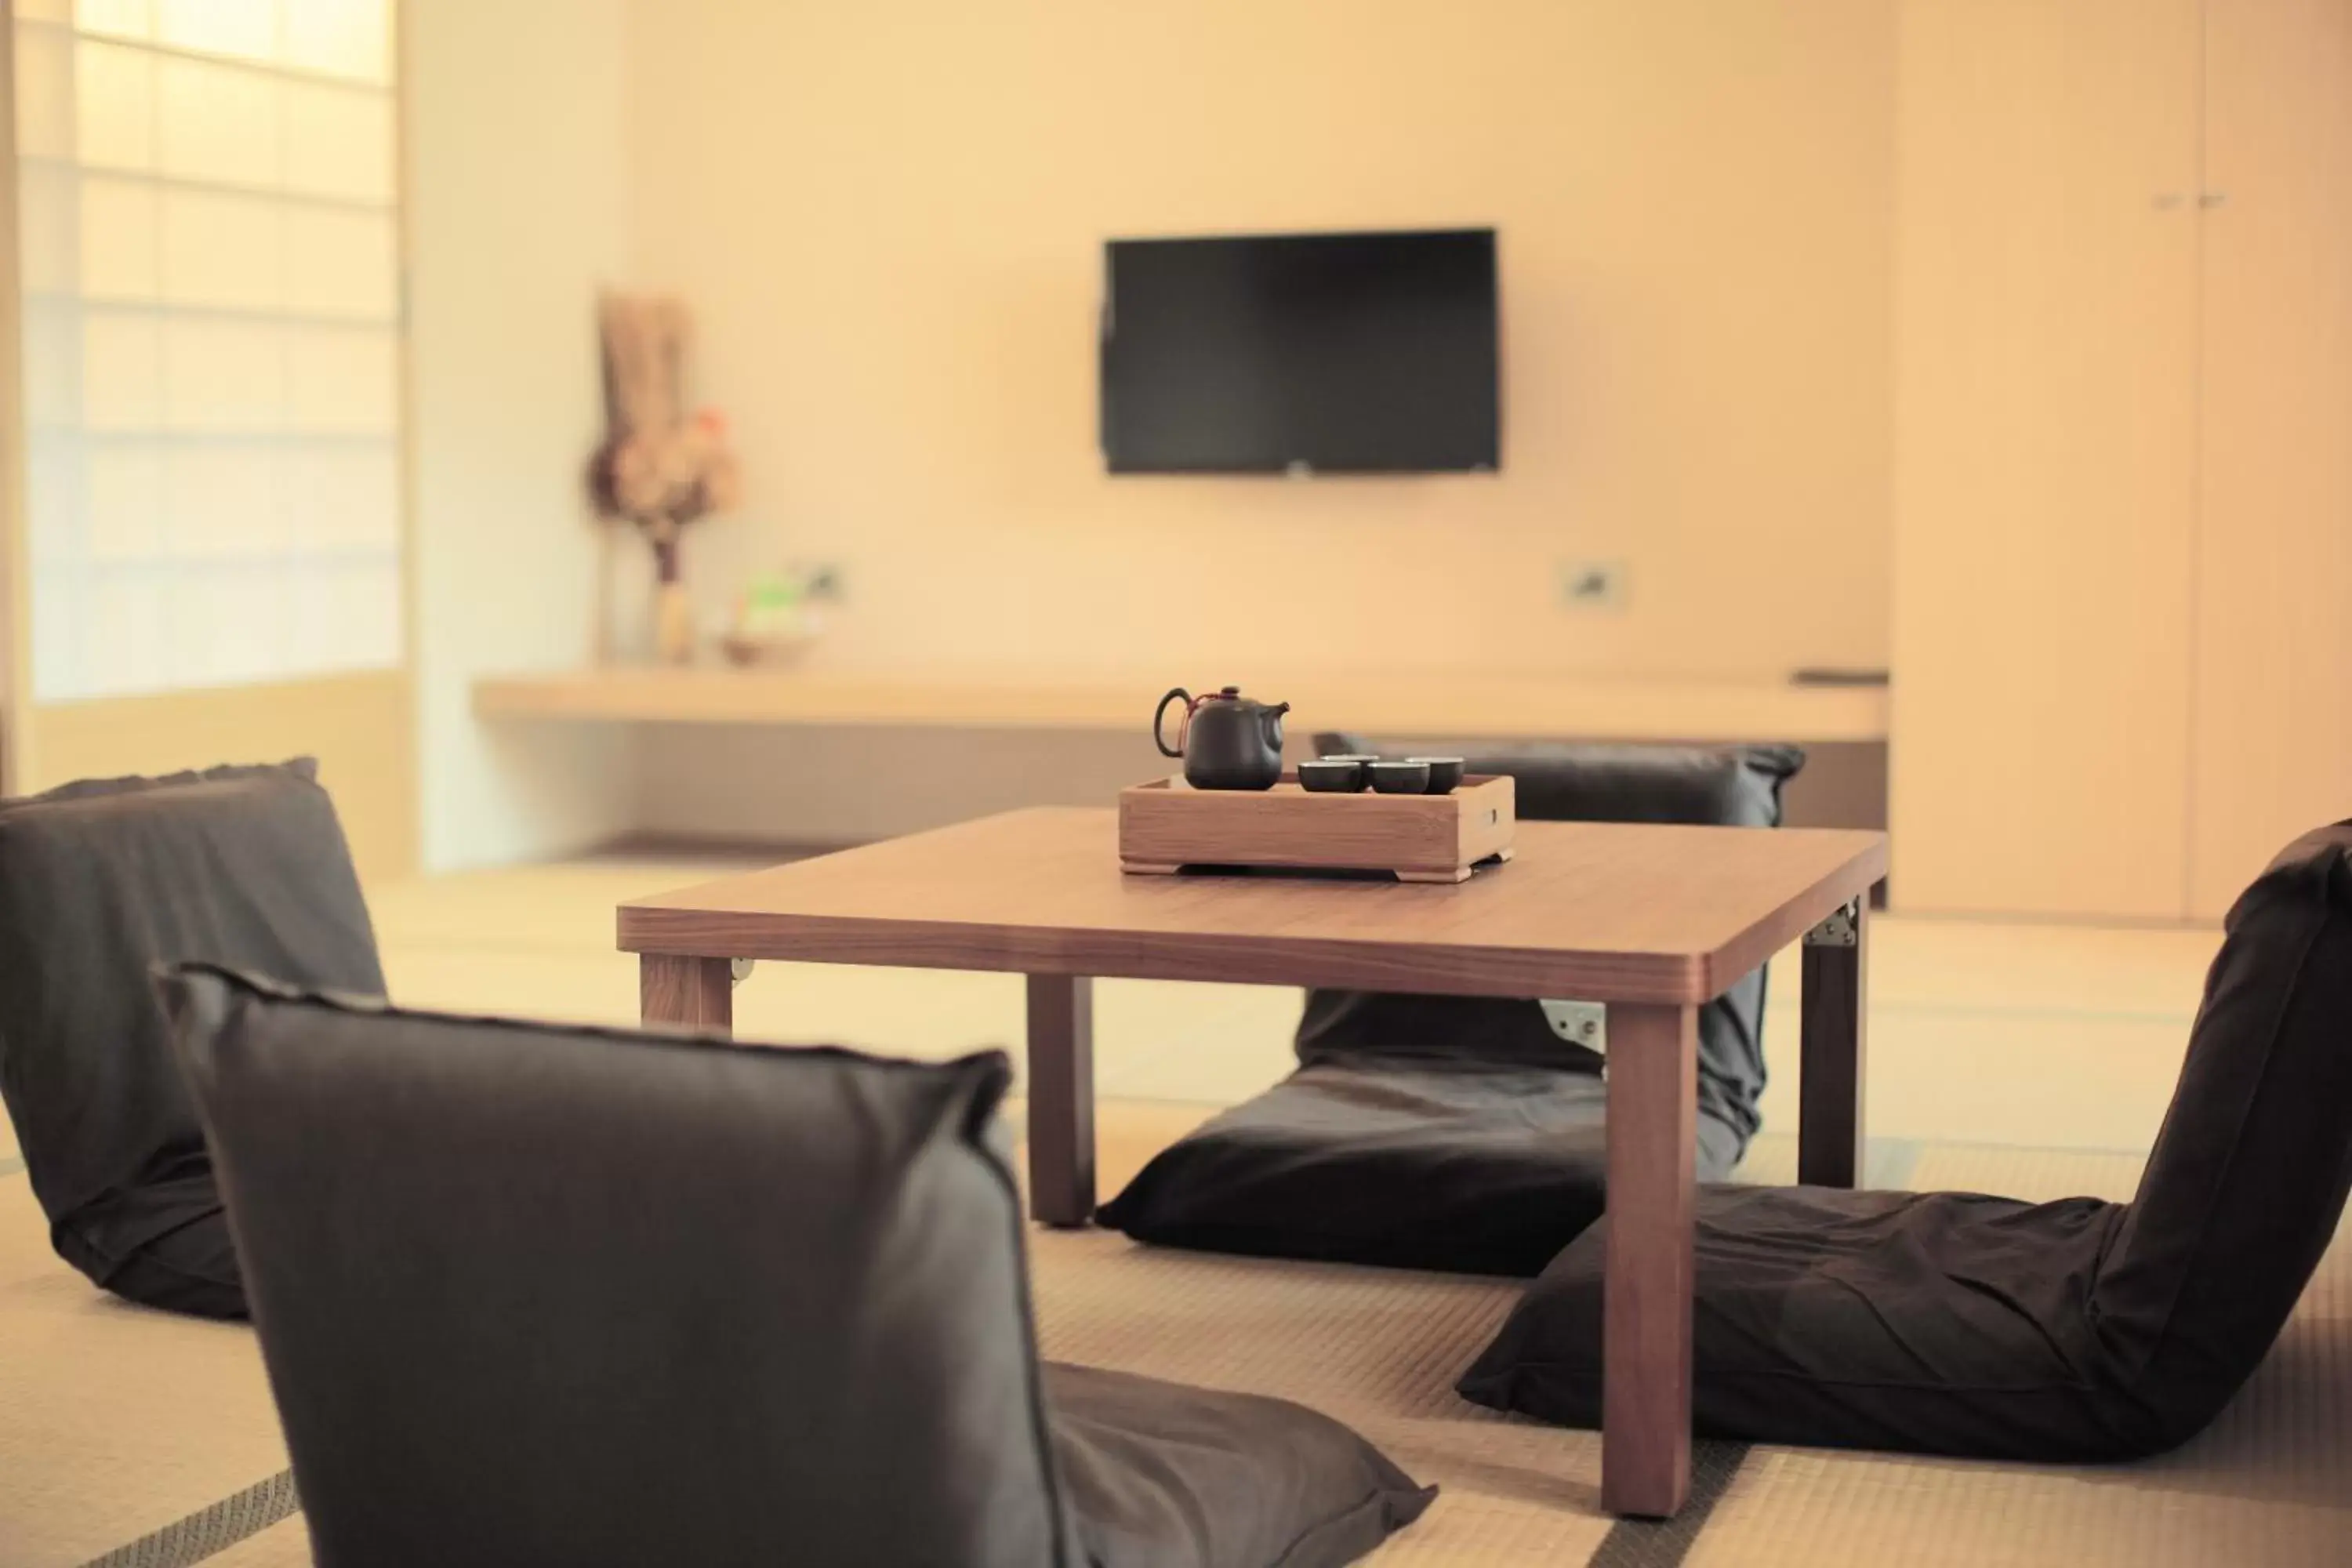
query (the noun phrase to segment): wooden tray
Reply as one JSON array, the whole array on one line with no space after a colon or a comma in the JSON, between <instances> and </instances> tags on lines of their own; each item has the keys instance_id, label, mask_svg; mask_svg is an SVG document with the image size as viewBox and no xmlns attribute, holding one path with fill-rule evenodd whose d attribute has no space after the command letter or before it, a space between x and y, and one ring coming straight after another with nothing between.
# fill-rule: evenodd
<instances>
[{"instance_id":1,"label":"wooden tray","mask_svg":"<svg viewBox=\"0 0 2352 1568\"><path fill-rule=\"evenodd\" d=\"M1139 874L1172 874L1189 866L1390 871L1404 881L1454 883L1466 880L1479 862L1509 858L1516 824L1514 779L1506 775L1473 775L1446 795L1309 793L1297 784L1295 772L1286 772L1277 784L1266 791L1202 791L1171 777L1125 788L1119 795L1118 842L1123 871Z\"/></svg>"}]
</instances>

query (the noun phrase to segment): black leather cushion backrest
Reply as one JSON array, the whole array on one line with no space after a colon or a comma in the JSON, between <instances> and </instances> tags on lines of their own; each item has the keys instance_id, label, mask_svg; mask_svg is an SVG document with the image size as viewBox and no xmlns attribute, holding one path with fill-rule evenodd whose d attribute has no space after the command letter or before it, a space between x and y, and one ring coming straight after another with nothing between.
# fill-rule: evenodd
<instances>
[{"instance_id":1,"label":"black leather cushion backrest","mask_svg":"<svg viewBox=\"0 0 2352 1568\"><path fill-rule=\"evenodd\" d=\"M1318 751L1393 755L1463 755L1471 773L1507 773L1515 779L1517 816L1526 820L1615 821L1739 826L1778 826L1782 784L1804 765L1801 748L1773 745L1686 746L1544 743L1499 750L1439 742L1380 742L1343 733L1316 736ZM1372 1052L1444 1055L1498 1063L1600 1068L1595 1054L1559 1039L1532 1002L1323 991L1310 993L1296 1044L1302 1062ZM1700 1011L1698 1047L1702 1107L1745 1139L1755 1131L1766 1074L1761 1036L1765 976L1759 969Z\"/></svg>"},{"instance_id":2,"label":"black leather cushion backrest","mask_svg":"<svg viewBox=\"0 0 2352 1568\"><path fill-rule=\"evenodd\" d=\"M1464 756L1466 773L1507 773L1515 779L1517 816L1523 820L1639 822L1692 825L1776 826L1781 822L1780 786L1804 766L1804 751L1790 744L1704 746L1546 742L1501 748L1443 742L1378 742L1352 733L1318 734L1318 752Z\"/></svg>"},{"instance_id":3,"label":"black leather cushion backrest","mask_svg":"<svg viewBox=\"0 0 2352 1568\"><path fill-rule=\"evenodd\" d=\"M1011 1173L987 1138L1010 1068L997 1052L937 1067L806 1050L405 1014L283 994L215 973L182 973L164 982L215 1156L319 1561L344 1567L560 1563L571 1568L637 1568L655 1563L945 1563L1032 1568L1069 1560L1030 1331L1020 1214Z\"/></svg>"},{"instance_id":4,"label":"black leather cushion backrest","mask_svg":"<svg viewBox=\"0 0 2352 1568\"><path fill-rule=\"evenodd\" d=\"M37 1197L52 1220L67 1221L108 1197L202 1159L203 1144L147 972L152 963L201 959L250 968L300 984L379 993L383 982L364 904L331 804L306 760L290 764L73 784L34 797L0 802L0 1080Z\"/></svg>"},{"instance_id":5,"label":"black leather cushion backrest","mask_svg":"<svg viewBox=\"0 0 2352 1568\"><path fill-rule=\"evenodd\" d=\"M2179 1087L2126 1220L2104 1261L2093 1296L2098 1331L2131 1386L2150 1391L2150 1416L2165 1430L2195 1431L2247 1376L2267 1351L2336 1229L2352 1187L2352 822L2310 833L2284 852L2233 906L2191 1037Z\"/></svg>"}]
</instances>

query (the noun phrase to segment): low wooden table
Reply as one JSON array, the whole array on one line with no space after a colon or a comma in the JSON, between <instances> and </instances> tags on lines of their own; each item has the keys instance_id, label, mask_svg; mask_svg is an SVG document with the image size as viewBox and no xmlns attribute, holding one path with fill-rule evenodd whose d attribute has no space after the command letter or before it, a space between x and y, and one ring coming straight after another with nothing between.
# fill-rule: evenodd
<instances>
[{"instance_id":1,"label":"low wooden table","mask_svg":"<svg viewBox=\"0 0 2352 1568\"><path fill-rule=\"evenodd\" d=\"M1112 810L1023 810L621 905L618 946L641 954L641 1006L646 1023L728 1031L734 962L762 959L1018 972L1028 976L1028 1135L1032 1213L1046 1225L1085 1225L1095 1206L1090 977L1112 976L1555 999L1583 1005L1554 1011L1599 1035L1609 1066L1603 1500L1615 1513L1669 1516L1685 1501L1689 1470L1696 1009L1790 943L1805 939L1799 1171L1803 1182L1851 1187L1860 1168L1867 890L1885 875L1885 837L1871 832L1522 823L1515 861L1454 886L1271 876L1133 877L1119 872Z\"/></svg>"}]
</instances>

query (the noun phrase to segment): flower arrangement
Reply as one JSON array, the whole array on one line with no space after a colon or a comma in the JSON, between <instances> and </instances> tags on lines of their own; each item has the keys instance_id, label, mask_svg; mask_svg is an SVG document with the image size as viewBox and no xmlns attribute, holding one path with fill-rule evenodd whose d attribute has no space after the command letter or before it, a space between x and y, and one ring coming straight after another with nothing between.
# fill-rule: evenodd
<instances>
[{"instance_id":1,"label":"flower arrangement","mask_svg":"<svg viewBox=\"0 0 2352 1568\"><path fill-rule=\"evenodd\" d=\"M679 543L685 527L707 514L730 508L740 497L740 472L721 413L710 407L688 410L685 391L692 333L691 317L681 301L609 293L599 303L607 433L590 462L588 479L590 495L600 515L634 522L653 547L656 574L656 640L662 658L676 663L691 659L694 641L691 607L679 574Z\"/></svg>"}]
</instances>

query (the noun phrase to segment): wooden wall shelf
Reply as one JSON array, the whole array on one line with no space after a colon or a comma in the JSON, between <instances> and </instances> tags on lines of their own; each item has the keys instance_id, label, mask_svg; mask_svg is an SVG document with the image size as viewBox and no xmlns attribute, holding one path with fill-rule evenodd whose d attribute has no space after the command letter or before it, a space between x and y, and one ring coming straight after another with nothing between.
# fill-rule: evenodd
<instances>
[{"instance_id":1,"label":"wooden wall shelf","mask_svg":"<svg viewBox=\"0 0 2352 1568\"><path fill-rule=\"evenodd\" d=\"M1253 696L1293 703L1292 730L1301 740L1315 731L1344 728L1397 739L1563 738L1879 743L1887 736L1888 691L1883 687L1815 687L1761 680L1683 680L1559 677L1281 675L1209 669L1075 683L955 672L832 672L614 668L484 679L474 689L474 710L484 718L665 724L937 726L991 729L1143 730L1152 700L1173 680L1241 679Z\"/></svg>"}]
</instances>

